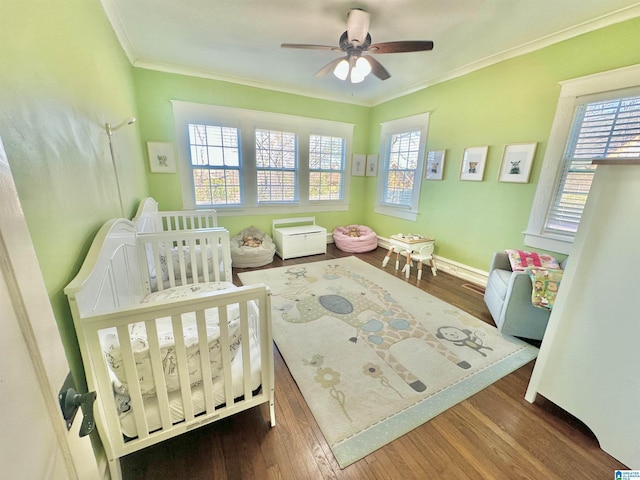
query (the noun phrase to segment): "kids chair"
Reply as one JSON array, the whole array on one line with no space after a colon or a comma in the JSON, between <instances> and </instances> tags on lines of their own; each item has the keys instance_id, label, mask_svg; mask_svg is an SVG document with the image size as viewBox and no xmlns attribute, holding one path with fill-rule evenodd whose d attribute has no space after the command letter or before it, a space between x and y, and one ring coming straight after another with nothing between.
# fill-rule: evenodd
<instances>
[{"instance_id":1,"label":"kids chair","mask_svg":"<svg viewBox=\"0 0 640 480\"><path fill-rule=\"evenodd\" d=\"M417 261L417 279L420 280L422 276L422 271L423 263L429 262L433 276L436 276L437 270L433 257L434 243L432 242L421 247L418 252L411 253L411 261ZM405 272L407 279L410 274L409 270L411 265L408 262L403 269L404 274ZM402 255L406 255L406 252L402 252Z\"/></svg>"}]
</instances>

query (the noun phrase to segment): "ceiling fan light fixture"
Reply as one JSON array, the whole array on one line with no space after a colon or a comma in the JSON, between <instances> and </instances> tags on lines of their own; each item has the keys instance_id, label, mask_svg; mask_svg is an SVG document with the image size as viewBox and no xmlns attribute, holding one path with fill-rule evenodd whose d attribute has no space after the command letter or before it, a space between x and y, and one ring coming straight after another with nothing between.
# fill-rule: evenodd
<instances>
[{"instance_id":1,"label":"ceiling fan light fixture","mask_svg":"<svg viewBox=\"0 0 640 480\"><path fill-rule=\"evenodd\" d=\"M381 63L372 55L362 55L366 53L375 54L381 54L430 51L434 46L432 41L423 40L411 41L392 41L373 44L369 30L369 13L360 8L354 8L349 11L347 18L347 31L343 32L338 41L338 46L307 44L294 44L284 43L280 46L287 48L312 49L331 51L342 51L346 57L336 58L317 71L315 76L320 77L332 71L337 78L344 81L348 78L351 83L360 83L371 73L380 80L388 80L391 76Z\"/></svg>"},{"instance_id":2,"label":"ceiling fan light fixture","mask_svg":"<svg viewBox=\"0 0 640 480\"><path fill-rule=\"evenodd\" d=\"M350 65L346 58L344 59L338 63L335 68L333 72L335 76L341 80L346 80L349 74L350 69Z\"/></svg>"},{"instance_id":3,"label":"ceiling fan light fixture","mask_svg":"<svg viewBox=\"0 0 640 480\"><path fill-rule=\"evenodd\" d=\"M350 79L351 83L354 84L363 82L363 81L365 77L361 75L354 69L353 68L351 72Z\"/></svg>"},{"instance_id":4,"label":"ceiling fan light fixture","mask_svg":"<svg viewBox=\"0 0 640 480\"><path fill-rule=\"evenodd\" d=\"M356 72L364 78L365 77L371 73L372 69L371 65L367 59L363 57L359 57L356 61L355 63L355 67L354 68Z\"/></svg>"}]
</instances>

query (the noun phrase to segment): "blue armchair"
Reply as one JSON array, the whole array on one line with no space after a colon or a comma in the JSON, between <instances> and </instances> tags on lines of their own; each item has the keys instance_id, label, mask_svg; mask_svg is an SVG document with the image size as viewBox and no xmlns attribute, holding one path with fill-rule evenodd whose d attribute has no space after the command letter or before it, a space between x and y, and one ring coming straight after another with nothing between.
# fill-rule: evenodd
<instances>
[{"instance_id":1,"label":"blue armchair","mask_svg":"<svg viewBox=\"0 0 640 480\"><path fill-rule=\"evenodd\" d=\"M503 252L495 252L492 257L484 300L499 330L506 334L536 340L542 340L550 315L550 310L532 306L532 283L528 274L522 271L512 271L507 254ZM566 259L561 264L561 269L565 267Z\"/></svg>"}]
</instances>

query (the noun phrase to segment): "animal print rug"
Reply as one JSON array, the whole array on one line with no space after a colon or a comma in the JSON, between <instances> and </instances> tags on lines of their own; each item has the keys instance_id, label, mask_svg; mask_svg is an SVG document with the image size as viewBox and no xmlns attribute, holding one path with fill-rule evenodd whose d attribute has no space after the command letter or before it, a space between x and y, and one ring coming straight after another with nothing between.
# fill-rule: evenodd
<instances>
[{"instance_id":1,"label":"animal print rug","mask_svg":"<svg viewBox=\"0 0 640 480\"><path fill-rule=\"evenodd\" d=\"M404 281L353 257L240 273L243 284L264 283L271 288L274 339L340 466L345 467L425 422L535 358L539 350L515 338L501 334L497 329Z\"/></svg>"}]
</instances>

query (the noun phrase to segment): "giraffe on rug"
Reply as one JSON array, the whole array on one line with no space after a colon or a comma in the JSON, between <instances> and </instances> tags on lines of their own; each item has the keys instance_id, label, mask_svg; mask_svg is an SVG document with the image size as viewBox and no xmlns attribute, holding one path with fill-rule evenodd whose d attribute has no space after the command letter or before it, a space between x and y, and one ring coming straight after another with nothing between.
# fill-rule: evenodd
<instances>
[{"instance_id":1,"label":"giraffe on rug","mask_svg":"<svg viewBox=\"0 0 640 480\"><path fill-rule=\"evenodd\" d=\"M400 341L410 338L421 339L447 359L462 369L468 369L472 365L458 357L398 303L391 296L386 290L362 276L349 271L337 265L328 265L323 279L333 280L343 277L351 279L376 296L380 303L374 303L359 292L355 293L338 288L335 293L324 295L313 295L301 284L306 278L294 267L291 273L292 287L297 287L281 295L296 301L291 308L283 309L282 318L289 323L307 323L318 319L330 312L332 316L355 328L357 334L349 340L355 343L360 338L364 341L416 392L423 392L427 387L393 356L389 349ZM365 321L358 315L366 311L375 312L375 317Z\"/></svg>"}]
</instances>

